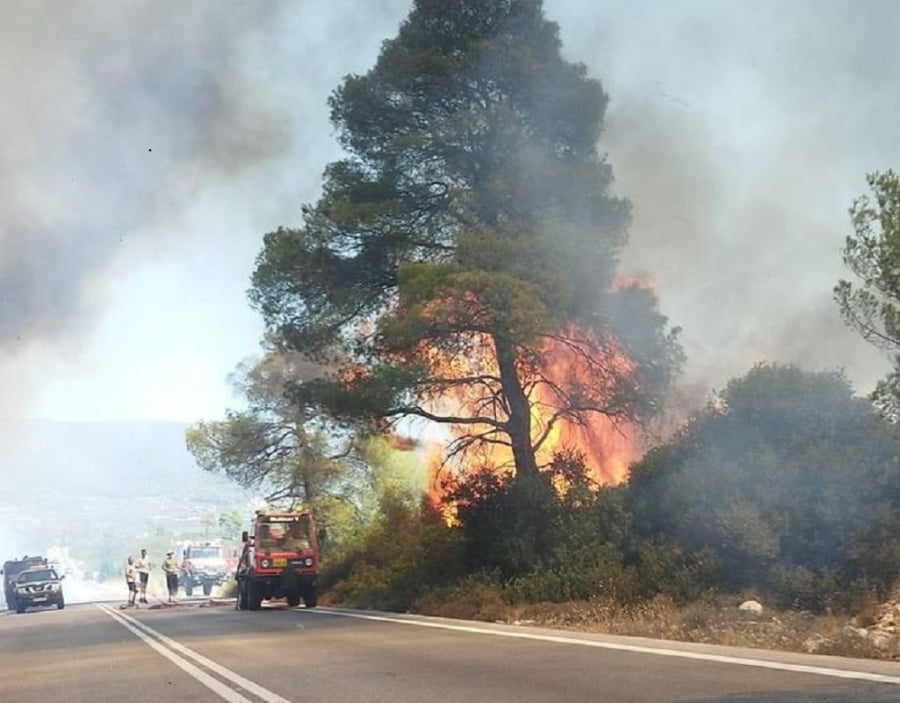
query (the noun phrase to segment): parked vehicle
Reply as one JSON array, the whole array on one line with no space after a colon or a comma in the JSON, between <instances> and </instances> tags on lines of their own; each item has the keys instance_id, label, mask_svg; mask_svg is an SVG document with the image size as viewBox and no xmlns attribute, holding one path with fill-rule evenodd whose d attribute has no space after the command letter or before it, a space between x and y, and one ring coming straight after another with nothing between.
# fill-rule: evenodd
<instances>
[{"instance_id":1,"label":"parked vehicle","mask_svg":"<svg viewBox=\"0 0 900 703\"><path fill-rule=\"evenodd\" d=\"M238 587L238 607L243 610L259 610L264 600L284 598L291 607L299 605L302 600L306 607L311 608L317 606L317 582L319 563L319 547L312 513L306 509L285 512L256 511L252 533L244 532L242 536L243 548L237 571Z\"/></svg>"},{"instance_id":2,"label":"parked vehicle","mask_svg":"<svg viewBox=\"0 0 900 703\"><path fill-rule=\"evenodd\" d=\"M205 596L209 596L215 586L222 585L229 577L231 573L225 547L217 542L203 542L199 543L188 543L182 547L182 561L179 579L186 596L192 596L195 588L201 588Z\"/></svg>"},{"instance_id":3,"label":"parked vehicle","mask_svg":"<svg viewBox=\"0 0 900 703\"><path fill-rule=\"evenodd\" d=\"M16 612L20 614L25 613L28 608L56 606L60 610L66 607L62 587L62 581L66 576L59 575L55 569L47 566L38 566L21 572L15 582Z\"/></svg>"},{"instance_id":4,"label":"parked vehicle","mask_svg":"<svg viewBox=\"0 0 900 703\"><path fill-rule=\"evenodd\" d=\"M20 573L30 568L37 566L43 566L47 564L47 559L40 556L25 556L21 559L8 560L4 563L0 574L2 574L4 586L4 595L8 610L16 610L16 596L15 583Z\"/></svg>"}]
</instances>

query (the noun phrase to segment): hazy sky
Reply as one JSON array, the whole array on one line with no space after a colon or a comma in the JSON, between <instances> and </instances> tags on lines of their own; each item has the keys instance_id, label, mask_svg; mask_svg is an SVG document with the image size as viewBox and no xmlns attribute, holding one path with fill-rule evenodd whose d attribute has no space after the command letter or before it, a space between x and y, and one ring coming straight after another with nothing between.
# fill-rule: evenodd
<instances>
[{"instance_id":1,"label":"hazy sky","mask_svg":"<svg viewBox=\"0 0 900 703\"><path fill-rule=\"evenodd\" d=\"M201 0L171 6L148 0L34 1L0 4L0 416L80 419L161 418L192 420L218 416L232 400L225 378L242 358L256 353L263 326L244 296L263 232L299 222L299 205L316 199L322 167L338 154L327 116L326 97L346 73L366 71L411 4L408 0L301 0L259 3ZM893 32L900 21L900 3L816 0L779 2L545 0L547 15L560 23L567 57L585 63L610 94L607 130L601 144L617 172L617 191L633 200L635 215L622 272L647 274L657 281L664 312L681 327L689 361L686 379L704 388L718 387L762 358L796 362L812 368L844 368L864 392L885 370L887 362L842 326L831 298L831 287L844 273L838 252L849 229L847 209L871 170L900 167L899 96L896 80L900 49Z\"/></svg>"}]
</instances>

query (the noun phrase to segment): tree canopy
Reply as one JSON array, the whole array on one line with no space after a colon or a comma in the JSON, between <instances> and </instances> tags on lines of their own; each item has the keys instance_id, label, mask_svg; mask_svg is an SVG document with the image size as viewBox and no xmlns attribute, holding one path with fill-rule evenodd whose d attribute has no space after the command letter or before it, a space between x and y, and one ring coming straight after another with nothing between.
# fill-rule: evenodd
<instances>
[{"instance_id":1,"label":"tree canopy","mask_svg":"<svg viewBox=\"0 0 900 703\"><path fill-rule=\"evenodd\" d=\"M586 75L585 66L563 61L557 25L546 20L540 0L417 0L396 37L385 42L376 64L366 75L349 75L330 98L331 116L346 157L326 166L321 200L303 209L302 225L268 233L253 276L252 300L285 345L312 358L344 360L333 375L295 384L294 401L348 421L371 420L386 423L413 416L452 425L458 430L457 450L485 444L510 446L517 475L534 476L538 470L535 453L557 422L582 422L592 412L636 422L650 415L680 361L680 349L650 290L615 283L616 262L625 242L630 203L611 194L612 171L597 149L608 99L599 83ZM560 360L564 373L550 373L550 356Z\"/></svg>"},{"instance_id":2,"label":"tree canopy","mask_svg":"<svg viewBox=\"0 0 900 703\"><path fill-rule=\"evenodd\" d=\"M835 296L845 321L868 341L881 347L895 355L894 370L876 387L874 398L885 414L894 419L900 418L900 176L890 170L885 172L871 174L866 178L871 192L855 199L850 211L854 234L847 238L843 252L844 262L858 280L857 285L842 279L835 288Z\"/></svg>"}]
</instances>

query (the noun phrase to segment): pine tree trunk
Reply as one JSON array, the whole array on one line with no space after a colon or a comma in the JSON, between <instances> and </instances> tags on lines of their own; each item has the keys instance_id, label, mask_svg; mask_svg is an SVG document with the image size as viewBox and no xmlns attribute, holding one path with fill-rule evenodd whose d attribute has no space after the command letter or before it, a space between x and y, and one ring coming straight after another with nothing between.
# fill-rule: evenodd
<instances>
[{"instance_id":1,"label":"pine tree trunk","mask_svg":"<svg viewBox=\"0 0 900 703\"><path fill-rule=\"evenodd\" d=\"M495 335L494 340L502 389L509 407L508 430L515 464L517 480L526 480L538 477L538 470L531 438L531 417L530 404L518 376L515 361L515 353L513 345L501 335Z\"/></svg>"}]
</instances>

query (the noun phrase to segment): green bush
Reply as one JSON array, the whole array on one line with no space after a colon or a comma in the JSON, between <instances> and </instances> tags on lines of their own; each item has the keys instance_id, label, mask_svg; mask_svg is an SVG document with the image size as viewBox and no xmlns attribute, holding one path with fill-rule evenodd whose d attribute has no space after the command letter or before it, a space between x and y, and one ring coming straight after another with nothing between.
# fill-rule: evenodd
<instances>
[{"instance_id":1,"label":"green bush","mask_svg":"<svg viewBox=\"0 0 900 703\"><path fill-rule=\"evenodd\" d=\"M555 570L537 571L517 578L508 583L504 590L504 598L511 603L564 602L589 599L595 597L605 597L621 603L633 602L640 598L641 590L636 571L632 568L623 565L617 554L607 561L601 561L588 568L571 568L561 567Z\"/></svg>"},{"instance_id":2,"label":"green bush","mask_svg":"<svg viewBox=\"0 0 900 703\"><path fill-rule=\"evenodd\" d=\"M675 543L656 544L642 541L637 548L637 577L643 598L651 598L658 595L667 596L679 604L698 599L717 589L721 581L721 568L717 555L710 549L693 552L687 551Z\"/></svg>"},{"instance_id":3,"label":"green bush","mask_svg":"<svg viewBox=\"0 0 900 703\"><path fill-rule=\"evenodd\" d=\"M322 589L328 591L331 600L353 606L400 611L408 610L417 599L430 590L453 583L464 575L462 567L462 543L460 531L433 519L425 519L420 510L403 501L389 495L383 500L379 517L347 547L342 557L329 562L322 574Z\"/></svg>"}]
</instances>

